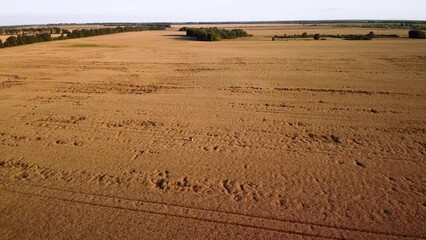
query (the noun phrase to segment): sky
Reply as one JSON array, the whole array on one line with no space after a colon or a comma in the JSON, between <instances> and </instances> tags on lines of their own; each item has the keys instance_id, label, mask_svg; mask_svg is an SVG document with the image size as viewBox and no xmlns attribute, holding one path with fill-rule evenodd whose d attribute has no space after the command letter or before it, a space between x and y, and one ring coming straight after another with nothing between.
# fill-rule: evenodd
<instances>
[{"instance_id":1,"label":"sky","mask_svg":"<svg viewBox=\"0 0 426 240\"><path fill-rule=\"evenodd\" d=\"M311 0L212 0L208 1L198 0L74 0L70 1L50 0L21 0L9 1L1 2L0 15L0 25L40 24L53 23L79 23L102 22L192 22L215 21L265 21L288 20L342 20L351 19L410 20L426 20L426 0Z\"/></svg>"}]
</instances>

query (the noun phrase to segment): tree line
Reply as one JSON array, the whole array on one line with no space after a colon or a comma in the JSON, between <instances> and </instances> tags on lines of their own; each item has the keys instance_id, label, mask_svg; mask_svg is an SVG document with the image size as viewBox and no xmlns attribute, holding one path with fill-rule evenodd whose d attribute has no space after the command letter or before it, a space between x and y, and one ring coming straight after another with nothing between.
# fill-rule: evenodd
<instances>
[{"instance_id":1,"label":"tree line","mask_svg":"<svg viewBox=\"0 0 426 240\"><path fill-rule=\"evenodd\" d=\"M278 38L288 39L301 38L312 38L316 40L318 40L326 38L340 38L346 40L371 40L374 38L399 38L399 35L395 34L376 34L373 32L371 32L367 34L347 34L341 35L337 34L309 34L305 32L301 34L287 35L286 34L279 36L281 35L276 35L272 37L272 41Z\"/></svg>"},{"instance_id":2,"label":"tree line","mask_svg":"<svg viewBox=\"0 0 426 240\"><path fill-rule=\"evenodd\" d=\"M376 28L395 29L407 29L422 30L426 30L426 26L423 25L423 23L402 22L401 22L397 23L378 23L358 24L339 24L332 26L335 27L347 27L372 28Z\"/></svg>"},{"instance_id":3,"label":"tree line","mask_svg":"<svg viewBox=\"0 0 426 240\"><path fill-rule=\"evenodd\" d=\"M30 35L26 35L10 36L3 44L1 40L0 41L0 48L7 47L11 47L16 46L29 44L38 42L42 42L49 41L52 39L50 33L42 33L40 34Z\"/></svg>"},{"instance_id":4,"label":"tree line","mask_svg":"<svg viewBox=\"0 0 426 240\"><path fill-rule=\"evenodd\" d=\"M396 34L376 34L373 32L363 35L365 34L348 34L342 35L336 34L338 35L332 34L307 34L307 32L300 34L289 35L283 34L285 35L276 35L272 37L272 40L276 40L278 38L284 39L307 38L312 38L316 40L318 40L326 38L340 38L346 40L371 40L374 38L399 38L400 36ZM426 34L424 31L413 29L415 30L410 30L408 34L410 39L411 38L422 39L426 39Z\"/></svg>"},{"instance_id":5,"label":"tree line","mask_svg":"<svg viewBox=\"0 0 426 240\"><path fill-rule=\"evenodd\" d=\"M42 28L0 28L0 35L10 35L29 34L47 33L54 34L60 34L62 31L62 29L58 27L44 27Z\"/></svg>"},{"instance_id":6,"label":"tree line","mask_svg":"<svg viewBox=\"0 0 426 240\"><path fill-rule=\"evenodd\" d=\"M75 38L89 37L94 36L110 34L126 32L142 31L157 30L165 30L167 26L139 26L137 27L123 27L109 28L89 29L75 30L71 32L72 31L67 31L65 30L64 34L60 38L70 39ZM66 36L65 38L65 34L67 34Z\"/></svg>"},{"instance_id":7,"label":"tree line","mask_svg":"<svg viewBox=\"0 0 426 240\"><path fill-rule=\"evenodd\" d=\"M250 35L245 31L241 29L233 29L231 30L223 29L215 27L211 27L209 28L186 28L180 29L181 31L185 30L188 37L192 37L195 38L200 41L219 41L223 39L234 39L240 37L249 37L253 35Z\"/></svg>"},{"instance_id":8,"label":"tree line","mask_svg":"<svg viewBox=\"0 0 426 240\"><path fill-rule=\"evenodd\" d=\"M110 34L126 32L142 31L155 30L165 30L167 26L139 26L137 27L123 27L109 28L89 29L75 30L71 31L67 30L63 30L60 37L53 38L50 33L43 33L31 35L25 35L11 36L3 43L0 39L0 48L17 46L35 43L40 42L44 42L54 40L61 40L79 38Z\"/></svg>"}]
</instances>

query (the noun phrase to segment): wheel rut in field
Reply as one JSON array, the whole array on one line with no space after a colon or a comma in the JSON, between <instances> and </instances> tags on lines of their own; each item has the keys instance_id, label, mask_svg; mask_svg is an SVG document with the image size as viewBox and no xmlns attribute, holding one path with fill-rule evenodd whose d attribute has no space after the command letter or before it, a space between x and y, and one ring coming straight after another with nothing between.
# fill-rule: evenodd
<instances>
[{"instance_id":1,"label":"wheel rut in field","mask_svg":"<svg viewBox=\"0 0 426 240\"><path fill-rule=\"evenodd\" d=\"M234 212L225 211L202 208L183 206L175 204L149 200L126 198L95 193L89 193L23 183L16 183L9 181L0 181L0 190L6 192L23 195L27 197L35 197L84 205L150 214L176 218L188 219L207 222L214 224L219 224L247 228L252 228L264 231L270 231L299 236L329 239L383 239L426 239L426 236L422 236L381 231L357 229L348 227L320 224L298 221L287 220L271 217L256 216Z\"/></svg>"}]
</instances>

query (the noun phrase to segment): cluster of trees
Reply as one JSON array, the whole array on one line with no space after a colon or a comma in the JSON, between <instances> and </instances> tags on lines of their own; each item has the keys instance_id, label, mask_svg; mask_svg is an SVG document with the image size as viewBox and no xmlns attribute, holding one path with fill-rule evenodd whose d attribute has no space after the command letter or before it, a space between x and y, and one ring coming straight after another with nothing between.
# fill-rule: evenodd
<instances>
[{"instance_id":1,"label":"cluster of trees","mask_svg":"<svg viewBox=\"0 0 426 240\"><path fill-rule=\"evenodd\" d=\"M50 33L43 33L31 35L26 35L10 36L3 44L0 39L0 48L6 47L10 47L22 45L48 41L55 40L60 40L78 38L109 34L125 32L141 31L152 30L165 30L167 26L156 26L152 25L150 26L126 27L107 28L91 29L86 29L70 31L68 30L63 30L61 36L56 38L52 38Z\"/></svg>"},{"instance_id":2,"label":"cluster of trees","mask_svg":"<svg viewBox=\"0 0 426 240\"><path fill-rule=\"evenodd\" d=\"M241 29L236 29L230 30L213 27L209 28L187 28L186 31L186 35L189 37L193 37L200 41L218 41L224 39L234 39L240 37L248 37L253 36L248 34L248 33Z\"/></svg>"},{"instance_id":3,"label":"cluster of trees","mask_svg":"<svg viewBox=\"0 0 426 240\"><path fill-rule=\"evenodd\" d=\"M426 39L426 33L424 31L418 30L410 30L409 33L409 38L422 39Z\"/></svg>"},{"instance_id":4,"label":"cluster of trees","mask_svg":"<svg viewBox=\"0 0 426 240\"><path fill-rule=\"evenodd\" d=\"M22 45L30 44L38 42L43 42L52 40L51 39L51 34L49 33L40 33L42 34L29 35L25 35L11 36L3 43L2 44L0 40L0 47L10 47Z\"/></svg>"}]
</instances>

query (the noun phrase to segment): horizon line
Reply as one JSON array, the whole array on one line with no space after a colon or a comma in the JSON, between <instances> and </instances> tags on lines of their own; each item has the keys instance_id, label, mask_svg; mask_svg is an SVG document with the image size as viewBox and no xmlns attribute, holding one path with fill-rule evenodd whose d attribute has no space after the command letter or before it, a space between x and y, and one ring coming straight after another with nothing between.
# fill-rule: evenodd
<instances>
[{"instance_id":1,"label":"horizon line","mask_svg":"<svg viewBox=\"0 0 426 240\"><path fill-rule=\"evenodd\" d=\"M43 25L47 26L52 25L93 25L116 24L165 24L174 25L183 24L181 25L190 24L233 24L245 23L249 24L264 23L280 23L299 24L304 22L309 23L328 23L326 22L335 23L343 22L350 23L368 23L371 21L375 21L379 23L426 23L426 20L420 20L392 19L321 19L316 20L249 20L213 21L140 21L142 22L134 21L123 21L101 22L73 22L39 23L31 23L11 25L0 25L0 27L22 27L38 25Z\"/></svg>"}]
</instances>

